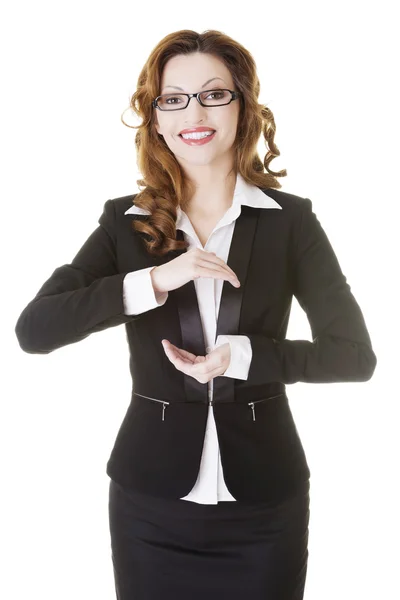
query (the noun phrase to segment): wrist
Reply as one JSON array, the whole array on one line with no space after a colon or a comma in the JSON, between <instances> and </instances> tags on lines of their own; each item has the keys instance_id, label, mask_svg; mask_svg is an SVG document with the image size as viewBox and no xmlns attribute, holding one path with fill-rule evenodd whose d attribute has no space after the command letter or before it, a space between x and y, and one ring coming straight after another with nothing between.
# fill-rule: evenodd
<instances>
[{"instance_id":1,"label":"wrist","mask_svg":"<svg viewBox=\"0 0 400 600\"><path fill-rule=\"evenodd\" d=\"M154 267L150 272L151 282L152 282L153 290L156 292L162 292L162 290L160 290L157 284L157 275L156 270L157 272L158 267Z\"/></svg>"}]
</instances>

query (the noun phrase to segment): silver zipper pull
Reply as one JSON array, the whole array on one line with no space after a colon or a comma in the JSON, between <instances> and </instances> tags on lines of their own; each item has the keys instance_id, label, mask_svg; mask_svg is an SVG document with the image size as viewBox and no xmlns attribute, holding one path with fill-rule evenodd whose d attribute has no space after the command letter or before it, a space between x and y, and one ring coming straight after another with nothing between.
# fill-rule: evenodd
<instances>
[{"instance_id":1,"label":"silver zipper pull","mask_svg":"<svg viewBox=\"0 0 400 600\"><path fill-rule=\"evenodd\" d=\"M250 403L249 404L250 408L251 407L253 415L253 421L255 421L255 413L254 402Z\"/></svg>"},{"instance_id":2,"label":"silver zipper pull","mask_svg":"<svg viewBox=\"0 0 400 600\"><path fill-rule=\"evenodd\" d=\"M167 405L164 402L163 404L162 417L162 421L166 420L164 418L165 410Z\"/></svg>"}]
</instances>

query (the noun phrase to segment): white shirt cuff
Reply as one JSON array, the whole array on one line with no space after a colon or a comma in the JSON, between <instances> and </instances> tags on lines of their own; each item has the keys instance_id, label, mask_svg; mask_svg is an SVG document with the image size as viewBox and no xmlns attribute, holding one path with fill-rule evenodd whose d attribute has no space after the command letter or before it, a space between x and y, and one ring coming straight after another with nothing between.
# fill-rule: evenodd
<instances>
[{"instance_id":1,"label":"white shirt cuff","mask_svg":"<svg viewBox=\"0 0 400 600\"><path fill-rule=\"evenodd\" d=\"M231 351L231 360L226 372L221 376L236 378L238 379L247 380L252 357L252 351L251 342L248 336L240 335L218 335L214 348L218 347L225 343L229 343Z\"/></svg>"},{"instance_id":2,"label":"white shirt cuff","mask_svg":"<svg viewBox=\"0 0 400 600\"><path fill-rule=\"evenodd\" d=\"M124 313L128 315L136 315L158 307L164 304L168 297L168 292L155 292L153 288L150 271L156 267L150 267L130 272L124 277L123 284L123 293Z\"/></svg>"}]
</instances>

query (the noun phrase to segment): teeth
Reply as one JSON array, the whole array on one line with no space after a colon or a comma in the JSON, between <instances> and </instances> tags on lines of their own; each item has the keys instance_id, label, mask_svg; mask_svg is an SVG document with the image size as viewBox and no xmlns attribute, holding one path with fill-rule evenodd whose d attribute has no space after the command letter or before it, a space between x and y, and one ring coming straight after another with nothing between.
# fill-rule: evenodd
<instances>
[{"instance_id":1,"label":"teeth","mask_svg":"<svg viewBox=\"0 0 400 600\"><path fill-rule=\"evenodd\" d=\"M215 132L214 131L210 131L208 132L196 132L184 134L181 134L184 139L200 139L211 135Z\"/></svg>"}]
</instances>

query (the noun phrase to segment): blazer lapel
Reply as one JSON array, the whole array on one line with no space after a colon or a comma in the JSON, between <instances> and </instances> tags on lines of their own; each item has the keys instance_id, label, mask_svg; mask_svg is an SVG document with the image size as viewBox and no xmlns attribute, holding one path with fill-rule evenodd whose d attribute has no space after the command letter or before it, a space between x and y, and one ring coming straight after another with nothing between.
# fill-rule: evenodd
<instances>
[{"instance_id":1,"label":"blazer lapel","mask_svg":"<svg viewBox=\"0 0 400 600\"><path fill-rule=\"evenodd\" d=\"M221 334L232 335L238 334L243 295L253 244L260 209L252 208L246 205L241 205L241 213L235 223L227 264L233 269L241 283L240 288L235 288L228 282L224 280L217 323L216 337ZM177 304L182 337L183 348L197 356L206 354L204 337L194 281L193 280L171 292L174 296ZM208 385L200 383L193 377L183 374L185 391L188 402L208 402ZM214 378L214 402L234 402L234 379L222 376ZM184 240L183 232L177 229L177 239ZM174 257L186 251L175 251L168 254Z\"/></svg>"}]
</instances>

